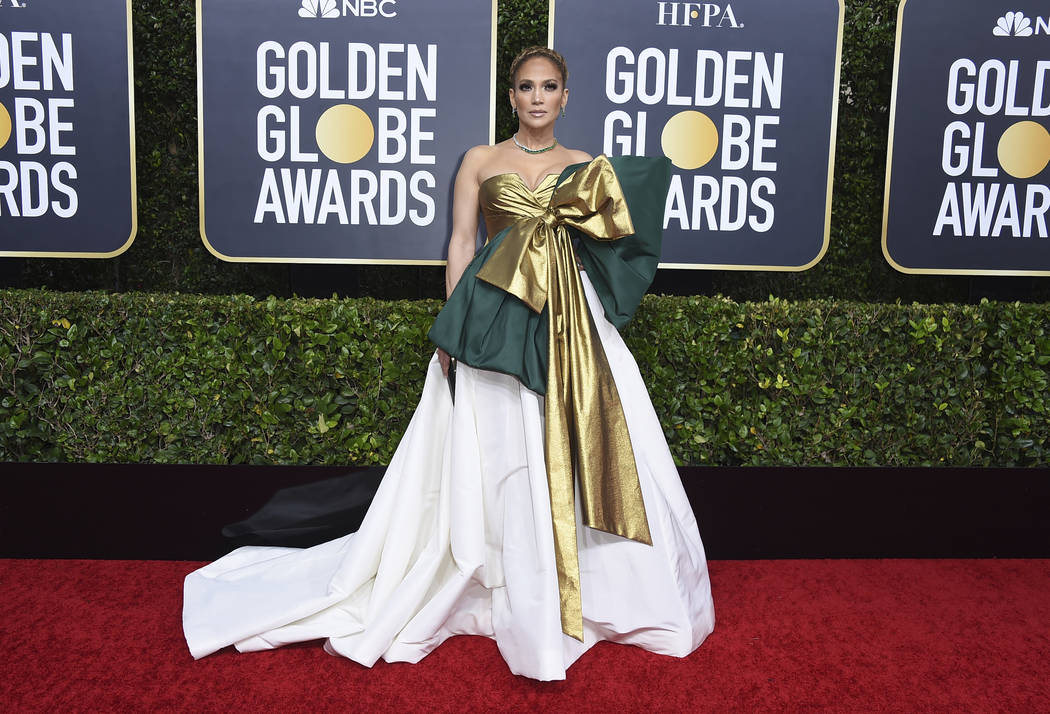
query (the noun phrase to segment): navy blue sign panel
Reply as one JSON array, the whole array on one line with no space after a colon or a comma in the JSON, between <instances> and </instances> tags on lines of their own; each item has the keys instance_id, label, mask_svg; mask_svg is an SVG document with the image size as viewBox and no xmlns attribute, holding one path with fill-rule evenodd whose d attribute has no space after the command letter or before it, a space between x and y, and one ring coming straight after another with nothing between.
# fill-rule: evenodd
<instances>
[{"instance_id":1,"label":"navy blue sign panel","mask_svg":"<svg viewBox=\"0 0 1050 714\"><path fill-rule=\"evenodd\" d=\"M494 0L198 0L201 236L210 251L224 260L249 262L439 263L444 259L451 222L452 183L462 155L470 146L491 143L494 129Z\"/></svg>"},{"instance_id":2,"label":"navy blue sign panel","mask_svg":"<svg viewBox=\"0 0 1050 714\"><path fill-rule=\"evenodd\" d=\"M1046 3L1008 0L905 0L899 7L898 30L883 229L883 252L893 268L908 273L1050 275L1050 60L1050 7Z\"/></svg>"},{"instance_id":3,"label":"navy blue sign panel","mask_svg":"<svg viewBox=\"0 0 1050 714\"><path fill-rule=\"evenodd\" d=\"M136 233L135 171L130 0L94 0L90 2L69 2L62 0L4 0L0 2L0 256L53 257L112 257L127 250Z\"/></svg>"},{"instance_id":4,"label":"navy blue sign panel","mask_svg":"<svg viewBox=\"0 0 1050 714\"><path fill-rule=\"evenodd\" d=\"M611 155L666 155L675 164L665 210L663 267L775 270L805 270L820 260L827 248L830 222L831 190L843 13L842 0L729 0L710 2L552 0L552 46L566 56L570 71L568 115L557 124L558 139L568 146Z\"/></svg>"}]
</instances>

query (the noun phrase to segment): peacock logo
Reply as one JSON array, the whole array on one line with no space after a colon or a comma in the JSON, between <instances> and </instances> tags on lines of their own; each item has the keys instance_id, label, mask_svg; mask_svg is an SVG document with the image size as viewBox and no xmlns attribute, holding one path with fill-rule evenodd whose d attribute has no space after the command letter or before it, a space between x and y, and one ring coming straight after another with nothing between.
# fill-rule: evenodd
<instances>
[{"instance_id":1,"label":"peacock logo","mask_svg":"<svg viewBox=\"0 0 1050 714\"><path fill-rule=\"evenodd\" d=\"M366 18L393 18L398 15L397 6L397 0L301 0L301 5L298 11L299 16L305 18L338 18L343 17Z\"/></svg>"},{"instance_id":2,"label":"peacock logo","mask_svg":"<svg viewBox=\"0 0 1050 714\"><path fill-rule=\"evenodd\" d=\"M339 18L342 14L339 9L337 0L302 0L301 5L298 11L299 16L305 18Z\"/></svg>"},{"instance_id":3,"label":"peacock logo","mask_svg":"<svg viewBox=\"0 0 1050 714\"><path fill-rule=\"evenodd\" d=\"M1018 11L1014 11L1006 13L997 20L993 33L995 36L1010 37L1025 37L1032 36L1034 32L1031 19L1025 16L1024 12Z\"/></svg>"}]
</instances>

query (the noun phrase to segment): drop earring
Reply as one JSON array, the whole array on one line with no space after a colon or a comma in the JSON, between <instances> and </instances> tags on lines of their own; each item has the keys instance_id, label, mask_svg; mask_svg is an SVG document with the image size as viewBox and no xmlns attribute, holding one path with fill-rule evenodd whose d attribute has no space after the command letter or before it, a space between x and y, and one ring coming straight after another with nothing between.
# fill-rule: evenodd
<instances>
[{"instance_id":1,"label":"drop earring","mask_svg":"<svg viewBox=\"0 0 1050 714\"><path fill-rule=\"evenodd\" d=\"M517 110L516 106L512 106L512 114L513 116L517 116Z\"/></svg>"},{"instance_id":2,"label":"drop earring","mask_svg":"<svg viewBox=\"0 0 1050 714\"><path fill-rule=\"evenodd\" d=\"M566 114L564 106L561 109L561 116L563 119L566 115Z\"/></svg>"}]
</instances>

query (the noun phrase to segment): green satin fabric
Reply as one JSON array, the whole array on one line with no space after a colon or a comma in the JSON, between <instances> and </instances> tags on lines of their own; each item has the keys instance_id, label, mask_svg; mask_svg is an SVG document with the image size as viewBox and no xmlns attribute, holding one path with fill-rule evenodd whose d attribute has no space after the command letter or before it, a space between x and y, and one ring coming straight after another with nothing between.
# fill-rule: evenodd
<instances>
[{"instance_id":1,"label":"green satin fabric","mask_svg":"<svg viewBox=\"0 0 1050 714\"><path fill-rule=\"evenodd\" d=\"M543 215L555 188L586 163L567 167L555 182L546 177L531 191L517 174L500 174L482 183L479 198L487 227L499 230L473 258L431 329L428 337L438 346L470 366L515 375L529 390L546 395L549 344L547 308L537 314L519 299L497 287L476 278L477 273L500 244L510 224L519 219ZM599 241L570 228L577 241L577 253L602 303L607 319L619 329L629 321L655 274L659 262L664 204L670 178L670 162L664 158L636 157L613 157L609 158L625 197L636 233L616 241Z\"/></svg>"}]
</instances>

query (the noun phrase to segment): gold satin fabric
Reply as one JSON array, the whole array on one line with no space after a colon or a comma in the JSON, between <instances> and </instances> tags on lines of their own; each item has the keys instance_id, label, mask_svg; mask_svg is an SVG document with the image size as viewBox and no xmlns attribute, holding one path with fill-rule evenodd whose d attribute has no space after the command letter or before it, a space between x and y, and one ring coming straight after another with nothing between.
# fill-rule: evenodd
<instances>
[{"instance_id":1,"label":"gold satin fabric","mask_svg":"<svg viewBox=\"0 0 1050 714\"><path fill-rule=\"evenodd\" d=\"M632 447L621 403L604 350L590 316L567 226L572 226L599 240L615 240L634 233L626 202L612 166L604 156L597 157L556 188L549 175L531 192L517 174L502 174L483 183L481 199L490 233L516 212L502 242L476 276L516 296L537 312L549 307L549 358L545 405L546 461L553 525L563 632L579 640L584 638L575 513L574 476L579 478L582 519L586 526L652 545ZM552 194L545 208L537 200L549 190Z\"/></svg>"},{"instance_id":2,"label":"gold satin fabric","mask_svg":"<svg viewBox=\"0 0 1050 714\"><path fill-rule=\"evenodd\" d=\"M541 215L547 208L556 185L557 174L549 174L543 177L535 189L529 189L517 173L502 173L494 176L481 183L479 194L479 201L481 205L488 237L493 237L506 228L524 217Z\"/></svg>"}]
</instances>

